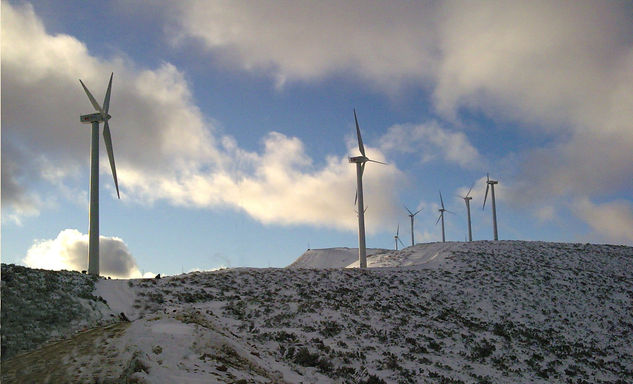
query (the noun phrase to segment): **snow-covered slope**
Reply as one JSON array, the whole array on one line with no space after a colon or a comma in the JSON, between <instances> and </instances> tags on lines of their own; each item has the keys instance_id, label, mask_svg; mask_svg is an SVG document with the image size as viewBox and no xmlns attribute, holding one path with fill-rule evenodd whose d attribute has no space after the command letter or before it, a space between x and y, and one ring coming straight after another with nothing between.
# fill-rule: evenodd
<instances>
[{"instance_id":1,"label":"snow-covered slope","mask_svg":"<svg viewBox=\"0 0 633 384\"><path fill-rule=\"evenodd\" d=\"M128 325L92 331L71 340L68 346L54 345L2 362L2 382L43 372L50 377L68 377L74 382L134 381L149 383L186 382L317 383L339 382L362 383L552 383L633 383L633 248L620 246L501 241L472 243L420 244L398 252L388 251L369 257L369 265L383 267L364 270L348 268L312 269L237 269L153 279L130 281L125 289L112 280L98 282L99 291L119 291L111 300L120 308L136 311L138 319ZM54 361L48 367L36 368L43 361ZM124 303L123 297L133 298L134 303ZM320 268L329 266L319 261Z\"/></svg>"},{"instance_id":2,"label":"snow-covered slope","mask_svg":"<svg viewBox=\"0 0 633 384\"><path fill-rule=\"evenodd\" d=\"M310 249L308 250L290 265L286 268L339 268L346 267L358 259L358 248L340 248L314 249ZM366 250L368 256L373 254L385 252L388 250L382 249L375 249L371 248Z\"/></svg>"},{"instance_id":3,"label":"snow-covered slope","mask_svg":"<svg viewBox=\"0 0 633 384\"><path fill-rule=\"evenodd\" d=\"M2 360L22 351L31 350L50 340L63 339L81 330L114 322L117 318L101 298L93 294L96 278L76 272L64 271L56 272L38 269L33 269L11 264L1 264L1 288L2 299L1 316Z\"/></svg>"}]
</instances>

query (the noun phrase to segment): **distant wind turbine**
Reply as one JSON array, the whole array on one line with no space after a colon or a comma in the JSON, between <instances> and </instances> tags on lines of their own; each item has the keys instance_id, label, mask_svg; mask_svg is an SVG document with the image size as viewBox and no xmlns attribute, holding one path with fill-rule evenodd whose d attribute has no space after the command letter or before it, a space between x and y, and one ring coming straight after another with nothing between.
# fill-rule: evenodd
<instances>
[{"instance_id":1,"label":"distant wind turbine","mask_svg":"<svg viewBox=\"0 0 633 384\"><path fill-rule=\"evenodd\" d=\"M483 204L482 211L485 207L486 200L488 192L489 188L491 192L492 206L493 226L494 234L494 240L497 241L498 239L497 223L496 210L495 196L494 189L494 185L499 183L498 181L489 179L489 174L487 174L487 179L486 183L487 185Z\"/></svg>"},{"instance_id":2,"label":"distant wind turbine","mask_svg":"<svg viewBox=\"0 0 633 384\"><path fill-rule=\"evenodd\" d=\"M470 201L473 198L469 196L474 184L470 187L470 188L466 196L460 196L465 202L467 210L468 230L468 241L472 242L471 218L470 209Z\"/></svg>"},{"instance_id":3,"label":"distant wind turbine","mask_svg":"<svg viewBox=\"0 0 633 384\"><path fill-rule=\"evenodd\" d=\"M366 155L355 110L354 108L354 114L359 150L362 156L349 157L349 163L356 163L357 177L357 189L356 198L359 207L364 207L362 178L366 162L373 162L381 164L386 164L381 162L369 159ZM359 241L359 264L360 268L367 268L366 252L365 229L364 217L365 209L358 209L358 221L359 229L358 233Z\"/></svg>"},{"instance_id":4,"label":"distant wind turbine","mask_svg":"<svg viewBox=\"0 0 633 384\"><path fill-rule=\"evenodd\" d=\"M79 80L92 105L98 113L94 113L80 116L81 123L88 124L92 124L91 159L90 194L89 225L89 260L88 273L95 275L99 275L99 123L104 121L104 127L103 134L107 152L118 197L120 200L120 196L113 152L111 136L108 120L112 117L108 115L113 74L112 72L109 82L102 108L95 99L83 82Z\"/></svg>"},{"instance_id":5,"label":"distant wind turbine","mask_svg":"<svg viewBox=\"0 0 633 384\"><path fill-rule=\"evenodd\" d=\"M405 246L403 242L400 240L399 235L399 225L398 223L396 235L394 236L395 248L396 252L398 249L398 241L403 247Z\"/></svg>"},{"instance_id":6,"label":"distant wind turbine","mask_svg":"<svg viewBox=\"0 0 633 384\"><path fill-rule=\"evenodd\" d=\"M441 219L442 227L442 242L445 242L445 233L444 216L444 212L454 213L445 209L442 196L440 190L439 194L441 202L441 208L437 210L441 213L440 214L436 222L436 226Z\"/></svg>"},{"instance_id":7,"label":"distant wind turbine","mask_svg":"<svg viewBox=\"0 0 633 384\"><path fill-rule=\"evenodd\" d=\"M415 245L414 236L414 216L418 214L422 209L419 210L414 213L405 206L404 206L408 213L409 218L410 216L411 228L411 244L412 246Z\"/></svg>"}]
</instances>

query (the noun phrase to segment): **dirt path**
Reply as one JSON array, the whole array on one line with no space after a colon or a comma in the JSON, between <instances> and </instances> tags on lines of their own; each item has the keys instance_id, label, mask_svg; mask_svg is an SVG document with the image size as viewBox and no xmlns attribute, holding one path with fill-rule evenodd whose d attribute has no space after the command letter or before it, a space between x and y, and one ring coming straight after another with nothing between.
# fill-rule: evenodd
<instances>
[{"instance_id":1,"label":"dirt path","mask_svg":"<svg viewBox=\"0 0 633 384\"><path fill-rule=\"evenodd\" d=\"M2 362L1 373L2 383L74 383L81 382L80 376L82 364L82 357L99 355L104 359L117 355L116 340L129 328L130 323L124 322L92 329L78 334L70 339L49 344L36 350L15 356ZM106 364L104 360L103 367L113 372L93 372L102 377L112 377L112 382L116 382L121 373L116 365ZM73 367L72 372L68 372L69 367Z\"/></svg>"}]
</instances>

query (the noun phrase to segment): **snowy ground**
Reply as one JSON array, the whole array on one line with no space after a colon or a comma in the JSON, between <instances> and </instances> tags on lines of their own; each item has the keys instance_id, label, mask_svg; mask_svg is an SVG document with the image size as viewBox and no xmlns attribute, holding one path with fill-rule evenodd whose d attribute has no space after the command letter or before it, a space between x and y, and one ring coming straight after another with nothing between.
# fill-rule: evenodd
<instances>
[{"instance_id":1,"label":"snowy ground","mask_svg":"<svg viewBox=\"0 0 633 384\"><path fill-rule=\"evenodd\" d=\"M313 249L309 249L300 257L287 267L290 268L317 268L321 269L326 268L343 268L348 266L358 260L358 248L341 248ZM389 250L383 249L374 249L370 248L365 251L368 256L378 253L386 252Z\"/></svg>"},{"instance_id":2,"label":"snowy ground","mask_svg":"<svg viewBox=\"0 0 633 384\"><path fill-rule=\"evenodd\" d=\"M114 313L124 312L133 322L99 328L2 362L2 382L35 377L66 377L69 382L124 382L129 379L149 383L189 382L296 383L336 382L369 383L389 382L500 383L632 383L633 375L633 247L505 241L494 242L420 244L400 251L379 251L368 259L370 270L327 268L329 262L341 267L356 250L334 249L310 251L287 269L236 269L152 279L123 281L99 280L94 292L106 300ZM5 284L3 276L3 332L5 327ZM85 345L98 346L87 353ZM58 361L42 368L43 362Z\"/></svg>"}]
</instances>

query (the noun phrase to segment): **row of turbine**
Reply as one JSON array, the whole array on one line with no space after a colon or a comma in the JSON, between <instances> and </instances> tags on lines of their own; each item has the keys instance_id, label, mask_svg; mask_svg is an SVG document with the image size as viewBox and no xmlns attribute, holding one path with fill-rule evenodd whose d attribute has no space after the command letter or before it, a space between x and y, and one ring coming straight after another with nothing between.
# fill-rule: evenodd
<instances>
[{"instance_id":1,"label":"row of turbine","mask_svg":"<svg viewBox=\"0 0 633 384\"><path fill-rule=\"evenodd\" d=\"M364 214L363 191L362 178L366 162L373 162L381 164L385 163L370 159L366 156L355 108L354 111L354 116L359 150L362 156L349 157L349 162L356 164L357 176L357 186L355 200L359 208L357 212L359 231L358 229L359 247L359 264L360 268L367 268L365 231ZM489 173L487 176L485 197L482 209L484 209L489 189L491 191L494 240L498 240L495 197L494 190L494 186L498 181L489 179ZM470 193L474 185L472 185L465 197L462 197L465 201L467 209L469 241L472 241L471 219L470 212ZM445 209L442 196L440 191L441 208L439 210L440 214L436 222L436 226L441 220L442 226L442 242L445 242L444 212L454 213ZM405 206L411 221L411 235L412 245L415 245L414 236L414 216L422 210L419 210L414 213ZM398 248L398 242L405 246L399 238L399 223L394 238L396 251Z\"/></svg>"},{"instance_id":2,"label":"row of turbine","mask_svg":"<svg viewBox=\"0 0 633 384\"><path fill-rule=\"evenodd\" d=\"M499 183L498 181L490 179L488 174L487 176L485 197L482 209L484 209L489 189L491 191L492 205L493 222L494 240L498 240L498 236L496 216L496 207L494 189L494 185ZM471 217L470 212L470 200L472 200L470 193L474 185L473 183L466 196L460 196L465 202L467 211L468 233L468 241L472 241ZM455 213L446 209L445 208L441 191L439 193L441 206L438 210L440 213L436 221L436 226L441 220L442 226L442 242L445 242L445 236L444 213L447 212L455 215ZM423 209L413 212L405 206L404 207L407 211L411 221L411 245L415 245L414 236L414 217ZM399 239L399 224L398 224L396 233L394 236L395 250L398 250L398 242L404 247L404 243Z\"/></svg>"}]
</instances>

